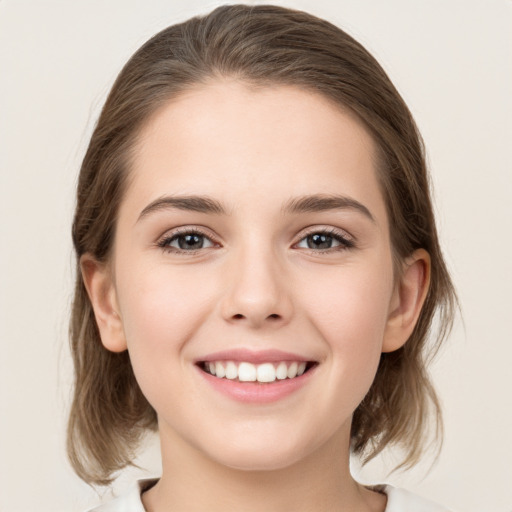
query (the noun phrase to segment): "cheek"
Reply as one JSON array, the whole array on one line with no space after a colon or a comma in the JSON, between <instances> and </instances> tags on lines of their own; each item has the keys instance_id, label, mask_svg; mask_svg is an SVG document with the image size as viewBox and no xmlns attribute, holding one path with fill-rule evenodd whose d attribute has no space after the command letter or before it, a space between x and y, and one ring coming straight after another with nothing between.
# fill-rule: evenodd
<instances>
[{"instance_id":1,"label":"cheek","mask_svg":"<svg viewBox=\"0 0 512 512\"><path fill-rule=\"evenodd\" d=\"M154 377L159 374L168 379L176 367L183 364L183 348L198 329L204 317L201 296L197 292L200 282L191 282L190 277L175 270L171 272L169 268L162 269L148 268L136 273L132 272L124 276L120 274L118 282L123 284L118 288L119 305L123 320L123 325L130 356L135 373L143 388L143 381L154 382L160 380Z\"/></svg>"},{"instance_id":2,"label":"cheek","mask_svg":"<svg viewBox=\"0 0 512 512\"><path fill-rule=\"evenodd\" d=\"M325 341L332 363L331 371L332 375L331 381L334 386L343 386L343 397L352 397L354 407L362 400L374 378L380 358L389 309L389 303L392 291L392 278L383 278L384 273L373 272L367 269L346 268L328 279L315 281L315 285L308 296L302 299L307 302L303 309L309 311L310 320Z\"/></svg>"},{"instance_id":3,"label":"cheek","mask_svg":"<svg viewBox=\"0 0 512 512\"><path fill-rule=\"evenodd\" d=\"M322 279L315 279L313 288L309 286L309 293L303 296L303 300L309 302L305 309L310 311L312 320L317 319L317 326L324 333L324 337L329 340L333 349L347 347L357 341L356 345L367 343L381 342L387 320L392 290L392 280L385 278L377 271L366 268L345 268Z\"/></svg>"}]
</instances>

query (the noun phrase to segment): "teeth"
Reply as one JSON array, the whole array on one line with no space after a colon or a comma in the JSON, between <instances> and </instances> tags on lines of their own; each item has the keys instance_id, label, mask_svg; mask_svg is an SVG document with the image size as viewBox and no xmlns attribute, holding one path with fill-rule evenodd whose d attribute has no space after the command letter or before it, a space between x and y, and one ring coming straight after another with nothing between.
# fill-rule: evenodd
<instances>
[{"instance_id":1,"label":"teeth","mask_svg":"<svg viewBox=\"0 0 512 512\"><path fill-rule=\"evenodd\" d=\"M287 368L286 363L282 362L280 362L276 370L276 376L278 380L283 380L287 378Z\"/></svg>"},{"instance_id":2,"label":"teeth","mask_svg":"<svg viewBox=\"0 0 512 512\"><path fill-rule=\"evenodd\" d=\"M276 371L272 363L262 364L257 366L257 378L258 382L272 382L276 380Z\"/></svg>"},{"instance_id":3,"label":"teeth","mask_svg":"<svg viewBox=\"0 0 512 512\"><path fill-rule=\"evenodd\" d=\"M288 378L293 378L297 375L298 363L294 362L288 367L287 374Z\"/></svg>"},{"instance_id":4,"label":"teeth","mask_svg":"<svg viewBox=\"0 0 512 512\"><path fill-rule=\"evenodd\" d=\"M239 382L254 382L269 383L278 380L291 379L304 374L306 367L306 362L295 362L287 363L283 361L276 365L273 363L265 363L257 365L246 362L241 362L237 364L231 360L226 362L206 362L204 368L207 372L219 378L226 378L230 380L234 380L238 378Z\"/></svg>"},{"instance_id":5,"label":"teeth","mask_svg":"<svg viewBox=\"0 0 512 512\"><path fill-rule=\"evenodd\" d=\"M246 382L251 382L257 380L257 369L255 365L245 362L239 363L238 371L238 375L239 381Z\"/></svg>"},{"instance_id":6,"label":"teeth","mask_svg":"<svg viewBox=\"0 0 512 512\"><path fill-rule=\"evenodd\" d=\"M215 364L215 375L221 378L225 376L225 370L222 364L223 363L218 362L216 363Z\"/></svg>"},{"instance_id":7,"label":"teeth","mask_svg":"<svg viewBox=\"0 0 512 512\"><path fill-rule=\"evenodd\" d=\"M229 362L227 363L226 368L226 378L233 380L237 378L238 376L238 371L237 367L234 362Z\"/></svg>"}]
</instances>

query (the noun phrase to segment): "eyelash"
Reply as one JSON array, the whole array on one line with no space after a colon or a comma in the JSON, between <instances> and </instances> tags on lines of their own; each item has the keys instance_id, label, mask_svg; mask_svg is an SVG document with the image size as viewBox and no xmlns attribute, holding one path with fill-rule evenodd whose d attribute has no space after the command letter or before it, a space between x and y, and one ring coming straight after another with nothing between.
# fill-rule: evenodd
<instances>
[{"instance_id":1,"label":"eyelash","mask_svg":"<svg viewBox=\"0 0 512 512\"><path fill-rule=\"evenodd\" d=\"M332 238L340 244L340 246L317 250L309 248L307 250L316 255L323 255L355 248L355 243L352 239L347 237L344 233L334 228L328 229L316 229L305 233L298 243L313 235L323 235ZM181 228L165 236L156 245L166 252L181 255L192 255L196 254L204 248L191 250L179 249L170 246L169 244L176 240L181 236L188 235L195 235L207 238L213 243L217 243L209 235L197 228Z\"/></svg>"},{"instance_id":2,"label":"eyelash","mask_svg":"<svg viewBox=\"0 0 512 512\"><path fill-rule=\"evenodd\" d=\"M181 236L188 235L196 235L204 237L213 242L214 242L210 236L200 230L196 228L180 228L168 235L167 235L156 244L166 252L178 254L183 254L192 255L198 252L203 249L190 250L178 249L168 246L173 240L177 239Z\"/></svg>"},{"instance_id":3,"label":"eyelash","mask_svg":"<svg viewBox=\"0 0 512 512\"><path fill-rule=\"evenodd\" d=\"M298 243L304 240L313 235L321 235L329 237L340 243L339 247L332 247L327 249L323 249L317 250L310 248L306 249L319 255L329 254L355 248L355 244L354 240L350 238L345 234L341 231L334 228L329 228L327 229L313 229L305 233Z\"/></svg>"}]
</instances>

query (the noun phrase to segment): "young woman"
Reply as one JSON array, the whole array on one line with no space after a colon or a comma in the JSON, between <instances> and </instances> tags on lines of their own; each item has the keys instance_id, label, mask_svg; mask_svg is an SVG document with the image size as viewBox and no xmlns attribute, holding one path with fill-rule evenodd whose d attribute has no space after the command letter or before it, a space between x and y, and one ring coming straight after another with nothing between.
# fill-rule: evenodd
<instances>
[{"instance_id":1,"label":"young woman","mask_svg":"<svg viewBox=\"0 0 512 512\"><path fill-rule=\"evenodd\" d=\"M440 329L430 348L438 346L450 326L456 297L439 248L421 139L408 109L378 63L350 36L327 22L301 12L275 6L222 6L209 15L167 28L148 41L125 65L110 93L92 137L80 173L73 236L77 257L77 278L71 330L76 377L68 440L69 456L79 476L88 482L103 485L132 460L139 440L149 430L159 429L163 472L159 480L137 482L133 492L96 510L165 511L227 510L392 512L445 510L408 493L388 486L362 487L349 473L349 457L352 452L367 460L394 444L405 452L404 466L410 466L420 458L430 416L440 425L439 405L425 369L427 338L437 312Z\"/></svg>"}]
</instances>

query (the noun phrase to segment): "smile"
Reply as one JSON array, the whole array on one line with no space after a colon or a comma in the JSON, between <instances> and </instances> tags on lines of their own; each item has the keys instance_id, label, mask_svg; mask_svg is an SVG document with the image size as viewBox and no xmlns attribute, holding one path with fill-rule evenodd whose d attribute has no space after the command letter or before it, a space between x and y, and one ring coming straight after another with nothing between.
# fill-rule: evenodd
<instances>
[{"instance_id":1,"label":"smile","mask_svg":"<svg viewBox=\"0 0 512 512\"><path fill-rule=\"evenodd\" d=\"M316 364L315 362L295 361L267 362L260 364L255 364L243 361L238 362L232 361L206 361L199 364L200 368L207 373L220 379L225 379L240 382L248 382L271 383L277 380L293 379L301 376Z\"/></svg>"},{"instance_id":2,"label":"smile","mask_svg":"<svg viewBox=\"0 0 512 512\"><path fill-rule=\"evenodd\" d=\"M263 349L255 350L237 347L208 354L196 359L195 366L202 381L212 389L231 399L242 403L255 405L275 402L300 392L314 378L321 361L311 358L312 355L300 354L273 349Z\"/></svg>"}]
</instances>

